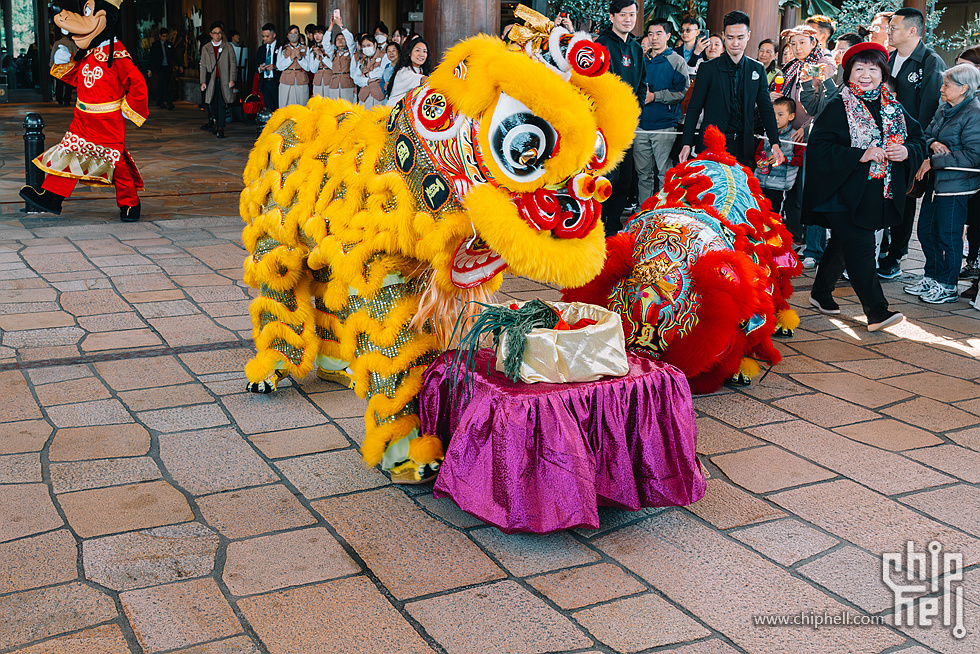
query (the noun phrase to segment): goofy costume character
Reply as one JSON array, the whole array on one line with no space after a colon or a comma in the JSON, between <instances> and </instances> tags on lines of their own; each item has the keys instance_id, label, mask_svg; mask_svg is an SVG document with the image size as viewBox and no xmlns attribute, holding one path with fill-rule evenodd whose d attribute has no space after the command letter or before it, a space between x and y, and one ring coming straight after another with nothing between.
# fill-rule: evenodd
<instances>
[{"instance_id":1,"label":"goofy costume character","mask_svg":"<svg viewBox=\"0 0 980 654\"><path fill-rule=\"evenodd\" d=\"M70 196L78 181L94 186L115 186L121 221L129 222L139 221L141 205L137 191L143 189L142 179L125 145L125 117L140 127L148 116L148 96L146 83L126 49L114 36L122 0L85 0L81 15L51 5L55 25L72 38L80 49L73 59L66 47L60 45L55 54L51 75L77 88L77 101L72 123L60 143L49 149L34 160L34 164L48 173L40 191L28 185L21 188L20 195L33 209L60 214L63 200Z\"/></svg>"}]
</instances>

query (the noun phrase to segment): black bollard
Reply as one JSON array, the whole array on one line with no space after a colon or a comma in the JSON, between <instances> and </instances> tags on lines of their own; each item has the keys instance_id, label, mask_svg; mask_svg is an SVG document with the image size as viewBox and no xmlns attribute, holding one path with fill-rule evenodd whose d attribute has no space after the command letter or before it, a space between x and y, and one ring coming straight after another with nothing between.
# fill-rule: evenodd
<instances>
[{"instance_id":1,"label":"black bollard","mask_svg":"<svg viewBox=\"0 0 980 654\"><path fill-rule=\"evenodd\" d=\"M44 152L45 137L42 131L45 125L42 116L36 113L28 113L22 125L24 129L26 181L27 185L39 190L45 178L45 173L33 163L33 160ZM39 213L27 206L26 213Z\"/></svg>"},{"instance_id":2,"label":"black bollard","mask_svg":"<svg viewBox=\"0 0 980 654\"><path fill-rule=\"evenodd\" d=\"M266 125L272 116L272 112L266 108L262 108L256 116L256 121L257 125L256 130L256 137L260 136Z\"/></svg>"}]
</instances>

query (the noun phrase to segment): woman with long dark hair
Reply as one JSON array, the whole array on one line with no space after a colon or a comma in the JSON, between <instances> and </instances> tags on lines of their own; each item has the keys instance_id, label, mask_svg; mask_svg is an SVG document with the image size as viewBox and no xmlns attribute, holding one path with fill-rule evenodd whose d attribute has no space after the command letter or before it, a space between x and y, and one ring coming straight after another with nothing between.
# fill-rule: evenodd
<instances>
[{"instance_id":1,"label":"woman with long dark hair","mask_svg":"<svg viewBox=\"0 0 980 654\"><path fill-rule=\"evenodd\" d=\"M912 175L924 158L925 143L921 127L903 108L884 82L889 77L888 52L880 43L861 43L848 49L842 59L844 85L839 96L830 102L814 122L804 163L806 180L803 193L803 223L831 228L831 238L819 265L811 291L810 304L823 314L833 315L841 313L832 293L845 268L866 315L869 332L897 324L905 318L901 313L890 310L877 276L875 230L900 224Z\"/></svg>"},{"instance_id":2,"label":"woman with long dark hair","mask_svg":"<svg viewBox=\"0 0 980 654\"><path fill-rule=\"evenodd\" d=\"M402 49L400 59L394 70L388 89L388 105L393 106L413 89L424 85L432 71L432 67L428 44L419 36L414 36Z\"/></svg>"}]
</instances>

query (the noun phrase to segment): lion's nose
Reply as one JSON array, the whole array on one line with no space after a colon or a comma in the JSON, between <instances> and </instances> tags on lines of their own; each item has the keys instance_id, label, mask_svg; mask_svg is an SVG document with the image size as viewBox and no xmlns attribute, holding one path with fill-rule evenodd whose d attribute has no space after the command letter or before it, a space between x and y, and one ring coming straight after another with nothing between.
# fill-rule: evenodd
<instances>
[{"instance_id":1,"label":"lion's nose","mask_svg":"<svg viewBox=\"0 0 980 654\"><path fill-rule=\"evenodd\" d=\"M596 191L596 180L591 174L585 173L581 173L574 176L569 182L568 187L568 191L571 196L582 201L587 201L593 198Z\"/></svg>"},{"instance_id":2,"label":"lion's nose","mask_svg":"<svg viewBox=\"0 0 980 654\"><path fill-rule=\"evenodd\" d=\"M601 203L609 199L612 193L612 183L605 177L596 178L595 187L594 199Z\"/></svg>"}]
</instances>

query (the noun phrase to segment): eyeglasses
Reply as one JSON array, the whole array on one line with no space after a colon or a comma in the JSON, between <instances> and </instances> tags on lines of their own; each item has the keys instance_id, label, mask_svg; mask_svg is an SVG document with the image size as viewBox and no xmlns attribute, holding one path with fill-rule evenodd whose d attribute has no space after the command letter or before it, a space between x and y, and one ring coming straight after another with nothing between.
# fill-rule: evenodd
<instances>
[{"instance_id":1,"label":"eyeglasses","mask_svg":"<svg viewBox=\"0 0 980 654\"><path fill-rule=\"evenodd\" d=\"M685 28L681 30L681 32L686 33L694 33L699 32L699 28Z\"/></svg>"},{"instance_id":2,"label":"eyeglasses","mask_svg":"<svg viewBox=\"0 0 980 654\"><path fill-rule=\"evenodd\" d=\"M223 34L224 33L220 30L214 30L216 31L212 31L209 33L213 36L219 36Z\"/></svg>"}]
</instances>

